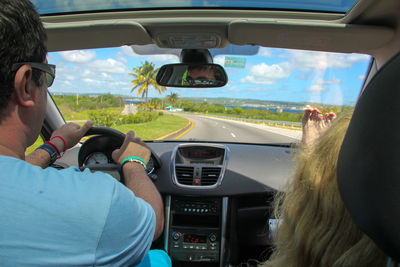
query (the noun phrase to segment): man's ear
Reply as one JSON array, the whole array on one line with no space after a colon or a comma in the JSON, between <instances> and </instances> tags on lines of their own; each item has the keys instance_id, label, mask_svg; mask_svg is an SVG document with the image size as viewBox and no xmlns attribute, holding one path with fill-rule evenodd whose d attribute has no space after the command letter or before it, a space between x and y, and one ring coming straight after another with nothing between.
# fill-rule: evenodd
<instances>
[{"instance_id":1,"label":"man's ear","mask_svg":"<svg viewBox=\"0 0 400 267\"><path fill-rule=\"evenodd\" d=\"M36 85L32 79L32 68L28 65L22 65L17 71L15 75L14 82L14 91L17 103L21 106L26 107L31 107L35 105L35 94L37 91Z\"/></svg>"}]
</instances>

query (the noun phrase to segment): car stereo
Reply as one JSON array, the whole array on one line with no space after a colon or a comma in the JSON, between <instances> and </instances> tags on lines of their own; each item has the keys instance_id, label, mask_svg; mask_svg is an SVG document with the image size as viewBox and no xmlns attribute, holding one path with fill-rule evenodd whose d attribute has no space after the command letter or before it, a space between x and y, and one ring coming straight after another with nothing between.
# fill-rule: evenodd
<instances>
[{"instance_id":1,"label":"car stereo","mask_svg":"<svg viewBox=\"0 0 400 267\"><path fill-rule=\"evenodd\" d=\"M170 221L168 241L168 253L173 260L183 261L204 262L219 262L221 239L221 199L213 198L205 198L184 197L172 197L170 215Z\"/></svg>"}]
</instances>

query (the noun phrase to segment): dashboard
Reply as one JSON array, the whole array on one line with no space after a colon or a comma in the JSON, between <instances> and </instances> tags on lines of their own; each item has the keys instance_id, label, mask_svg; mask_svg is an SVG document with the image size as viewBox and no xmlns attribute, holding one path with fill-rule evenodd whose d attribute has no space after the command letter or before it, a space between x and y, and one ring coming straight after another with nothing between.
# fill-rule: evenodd
<instances>
[{"instance_id":1,"label":"dashboard","mask_svg":"<svg viewBox=\"0 0 400 267\"><path fill-rule=\"evenodd\" d=\"M239 264L249 258L258 258L261 252L272 248L272 239L277 223L272 214L274 193L283 187L294 170L293 157L293 148L282 146L222 143L180 142L159 142L155 141L146 143L152 150L151 163L148 174L163 197L165 208L165 223L164 234L153 244L153 248L160 248L166 250L172 259L174 266L188 266L192 264L201 264L198 266L226 266L223 264ZM86 141L81 148L74 148L65 159L69 161L68 165L78 164L81 168L88 168L108 172L118 179L119 167L111 161L111 152L120 145L120 141L108 136L95 136ZM76 160L72 163L73 155Z\"/></svg>"}]
</instances>

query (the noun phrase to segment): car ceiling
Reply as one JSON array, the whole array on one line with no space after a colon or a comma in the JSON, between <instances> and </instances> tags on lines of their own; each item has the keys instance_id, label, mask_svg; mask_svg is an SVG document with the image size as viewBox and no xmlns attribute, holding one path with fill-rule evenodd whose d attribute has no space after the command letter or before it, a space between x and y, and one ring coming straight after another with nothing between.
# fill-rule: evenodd
<instances>
[{"instance_id":1,"label":"car ceiling","mask_svg":"<svg viewBox=\"0 0 400 267\"><path fill-rule=\"evenodd\" d=\"M140 45L155 44L162 48L220 48L225 47L229 44L244 45L258 45L262 46L348 53L352 52L369 54L375 57L379 66L399 50L400 44L399 24L400 20L400 0L361 0L346 14L289 11L185 9L179 10L120 11L116 12L86 13L62 15L41 16L48 34L48 51L57 51L122 46L123 45Z\"/></svg>"}]
</instances>

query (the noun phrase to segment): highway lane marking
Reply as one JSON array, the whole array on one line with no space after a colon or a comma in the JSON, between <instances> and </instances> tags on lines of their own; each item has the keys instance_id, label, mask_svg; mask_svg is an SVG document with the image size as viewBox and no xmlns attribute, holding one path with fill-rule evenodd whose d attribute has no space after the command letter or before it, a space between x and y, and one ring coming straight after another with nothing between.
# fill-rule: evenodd
<instances>
[{"instance_id":1,"label":"highway lane marking","mask_svg":"<svg viewBox=\"0 0 400 267\"><path fill-rule=\"evenodd\" d=\"M191 130L193 128L194 124L194 122L190 119L189 119L191 123L191 125L188 129L178 136L173 139L177 139L181 137Z\"/></svg>"},{"instance_id":2,"label":"highway lane marking","mask_svg":"<svg viewBox=\"0 0 400 267\"><path fill-rule=\"evenodd\" d=\"M234 133L231 133L232 137L236 138L236 137Z\"/></svg>"}]
</instances>

